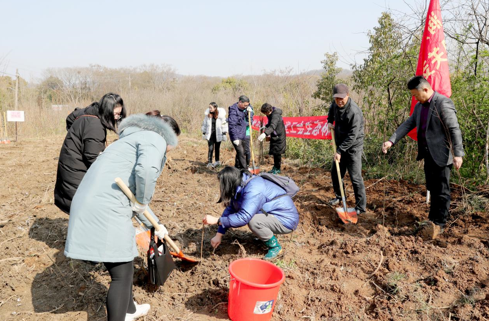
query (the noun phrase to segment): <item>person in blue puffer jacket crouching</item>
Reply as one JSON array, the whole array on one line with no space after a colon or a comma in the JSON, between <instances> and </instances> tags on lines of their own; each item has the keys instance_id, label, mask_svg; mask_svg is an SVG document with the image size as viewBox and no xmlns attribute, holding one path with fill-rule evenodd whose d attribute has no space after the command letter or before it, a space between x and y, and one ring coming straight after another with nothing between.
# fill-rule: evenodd
<instances>
[{"instance_id":1,"label":"person in blue puffer jacket crouching","mask_svg":"<svg viewBox=\"0 0 489 321\"><path fill-rule=\"evenodd\" d=\"M223 236L228 228L234 228L248 225L251 231L269 248L264 260L271 260L282 254L282 248L275 235L292 233L297 227L299 222L299 214L293 201L280 186L259 176L254 176L245 169L238 169L234 167L227 166L217 174L220 184L220 198L218 203L223 203L226 207L220 218L210 215L206 215L203 220L203 224L214 225L219 225L217 233L211 240L212 247L217 248L220 244Z\"/></svg>"}]
</instances>

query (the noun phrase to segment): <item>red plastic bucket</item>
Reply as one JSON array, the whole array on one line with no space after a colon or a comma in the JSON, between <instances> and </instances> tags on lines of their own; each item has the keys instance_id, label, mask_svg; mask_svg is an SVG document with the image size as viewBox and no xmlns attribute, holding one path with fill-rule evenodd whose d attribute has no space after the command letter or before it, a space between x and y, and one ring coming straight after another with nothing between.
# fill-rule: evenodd
<instances>
[{"instance_id":1,"label":"red plastic bucket","mask_svg":"<svg viewBox=\"0 0 489 321\"><path fill-rule=\"evenodd\" d=\"M230 281L228 303L228 314L231 320L236 321L247 321L270 320L272 316L273 311L277 298L280 286L285 280L285 275L282 269L271 263L263 260L247 258L234 261L229 265L229 272L231 277Z\"/></svg>"}]
</instances>

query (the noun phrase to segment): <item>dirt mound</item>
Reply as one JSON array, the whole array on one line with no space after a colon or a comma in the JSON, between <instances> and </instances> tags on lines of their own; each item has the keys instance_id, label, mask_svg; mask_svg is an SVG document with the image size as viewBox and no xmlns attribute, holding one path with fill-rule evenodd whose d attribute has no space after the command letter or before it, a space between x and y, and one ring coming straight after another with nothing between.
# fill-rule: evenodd
<instances>
[{"instance_id":1,"label":"dirt mound","mask_svg":"<svg viewBox=\"0 0 489 321\"><path fill-rule=\"evenodd\" d=\"M284 174L292 177L302 189L294 200L301 214L301 223L294 233L279 238L285 250L285 255L275 262L285 271L286 279L281 289L272 320L489 320L489 256L487 192L471 192L453 185L451 219L441 238L426 243L418 236L419 222L428 219L425 186L384 179L366 181L368 209L355 226L341 224L334 209L326 204L333 194L329 172L318 168L297 167L285 159ZM63 136L48 139L23 141L0 146L1 176L0 199L1 267L0 320L102 320L106 319L105 298L110 278L103 265L66 259L63 252L69 218L52 204L58 154ZM215 235L216 227L202 227L203 214L221 215L222 209L216 202L218 198L217 171L206 168L207 145L203 141L183 136L179 148L169 154L168 165L159 181L151 206L164 222L174 239L186 255L200 259L202 236L204 241L201 263L194 265L177 260L177 268L163 288L155 289L147 284L143 257L136 259L134 294L138 302L150 303L152 307L146 320L227 320L228 269L229 263L241 257L261 257L267 252L246 227L229 231L215 253L210 246L210 239ZM223 145L221 163L234 165L234 152L230 145ZM352 190L347 178L348 204L354 203ZM267 171L272 167L270 158L260 168Z\"/></svg>"}]
</instances>

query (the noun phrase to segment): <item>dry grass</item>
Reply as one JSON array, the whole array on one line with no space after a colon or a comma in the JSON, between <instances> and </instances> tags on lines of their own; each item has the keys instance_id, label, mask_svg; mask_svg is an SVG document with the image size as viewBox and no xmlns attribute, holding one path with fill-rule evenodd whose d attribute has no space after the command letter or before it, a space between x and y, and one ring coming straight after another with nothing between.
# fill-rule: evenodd
<instances>
[{"instance_id":1,"label":"dry grass","mask_svg":"<svg viewBox=\"0 0 489 321\"><path fill-rule=\"evenodd\" d=\"M236 102L239 95L244 94L250 97L253 106L257 115L262 115L259 111L262 104L266 102L283 109L286 116L311 115L314 107L320 104L320 100L313 99L311 95L316 88L317 75L292 75L290 70L271 73L258 76L234 76L247 85L243 91L222 86L219 90L212 89L224 82L222 78L199 76L179 76L170 68L163 66L144 66L132 69L112 69L96 66L87 68L68 68L48 70L42 82L36 85L21 81L18 109L25 111L25 123L18 123L18 133L19 139L57 135L65 132L65 117L76 107L84 107L100 99L106 92L114 92L121 95L130 114L146 112L150 110L157 109L175 118L184 132L199 135L204 112L210 102L215 101L220 106L226 108ZM13 97L0 102L0 111L13 110ZM10 139L15 138L15 124L8 123L7 128ZM60 110L53 110L52 105L64 105ZM8 95L13 95L13 91L8 91Z\"/></svg>"}]
</instances>

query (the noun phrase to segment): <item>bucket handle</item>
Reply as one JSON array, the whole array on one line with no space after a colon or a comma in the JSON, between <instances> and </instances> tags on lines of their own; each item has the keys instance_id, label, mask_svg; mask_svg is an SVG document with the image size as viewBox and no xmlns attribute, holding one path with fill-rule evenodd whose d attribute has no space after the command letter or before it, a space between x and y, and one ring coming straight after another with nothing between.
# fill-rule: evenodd
<instances>
[{"instance_id":1,"label":"bucket handle","mask_svg":"<svg viewBox=\"0 0 489 321\"><path fill-rule=\"evenodd\" d=\"M234 283L233 284L233 289L236 287L236 283L239 283L238 296L240 291L241 282L236 282ZM236 278L232 277L230 277L230 284L231 282L232 281L236 281Z\"/></svg>"}]
</instances>

